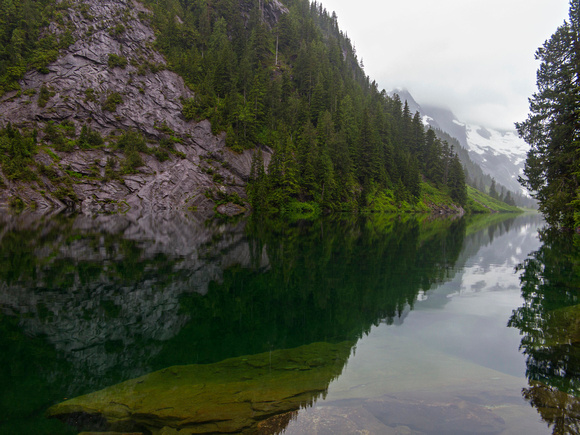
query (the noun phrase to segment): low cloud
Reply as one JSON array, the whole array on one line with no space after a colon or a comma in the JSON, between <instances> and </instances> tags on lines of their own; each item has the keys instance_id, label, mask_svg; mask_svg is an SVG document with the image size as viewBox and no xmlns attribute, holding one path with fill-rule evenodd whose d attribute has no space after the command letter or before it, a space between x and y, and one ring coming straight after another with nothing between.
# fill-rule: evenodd
<instances>
[{"instance_id":1,"label":"low cloud","mask_svg":"<svg viewBox=\"0 0 580 435\"><path fill-rule=\"evenodd\" d=\"M359 59L363 59L367 74L384 89L407 88L420 104L430 104L449 108L463 121L501 129L513 129L514 122L525 120L528 110L528 99L535 90L535 75L539 64L534 58L535 51L567 19L569 0L414 0L402 1L388 0L323 0L322 4L329 12L336 11L341 30L347 34L356 47Z\"/></svg>"}]
</instances>

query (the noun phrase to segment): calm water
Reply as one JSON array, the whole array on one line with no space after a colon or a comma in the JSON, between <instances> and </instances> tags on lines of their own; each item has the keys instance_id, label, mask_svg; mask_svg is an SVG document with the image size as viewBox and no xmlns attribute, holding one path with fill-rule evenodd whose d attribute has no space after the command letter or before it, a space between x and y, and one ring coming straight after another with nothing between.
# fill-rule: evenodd
<instances>
[{"instance_id":1,"label":"calm water","mask_svg":"<svg viewBox=\"0 0 580 435\"><path fill-rule=\"evenodd\" d=\"M83 430L113 430L157 434L230 432L304 434L344 433L411 434L549 434L580 433L580 405L580 310L577 299L580 282L580 250L570 239L537 232L543 224L540 216L492 216L458 219L421 219L383 215L366 217L340 216L312 222L283 222L257 219L233 222L205 221L182 215L72 217L0 216L0 434L76 434Z\"/></svg>"}]
</instances>

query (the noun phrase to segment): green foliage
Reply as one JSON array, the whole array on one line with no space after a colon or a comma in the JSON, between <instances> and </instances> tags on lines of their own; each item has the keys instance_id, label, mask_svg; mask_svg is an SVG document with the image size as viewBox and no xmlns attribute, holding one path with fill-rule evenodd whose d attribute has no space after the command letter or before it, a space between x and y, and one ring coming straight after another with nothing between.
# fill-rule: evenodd
<instances>
[{"instance_id":1,"label":"green foliage","mask_svg":"<svg viewBox=\"0 0 580 435\"><path fill-rule=\"evenodd\" d=\"M517 124L518 133L531 147L528 153L524 171L525 177L520 180L533 194L538 201L540 209L549 224L570 229L576 226L576 217L580 211L580 204L577 200L580 194L580 168L578 164L578 152L580 148L580 140L578 134L580 127L580 98L578 78L578 66L580 62L580 0L571 0L569 18L536 53L536 59L541 61L537 74L537 91L530 100L530 113L526 121Z\"/></svg>"},{"instance_id":2,"label":"green foliage","mask_svg":"<svg viewBox=\"0 0 580 435\"><path fill-rule=\"evenodd\" d=\"M94 89L92 88L87 88L85 91L85 97L84 101L87 102L97 102L97 100Z\"/></svg>"},{"instance_id":3,"label":"green foliage","mask_svg":"<svg viewBox=\"0 0 580 435\"><path fill-rule=\"evenodd\" d=\"M507 325L518 329L522 338L520 348L526 358L526 375L531 383L536 381L576 397L580 387L579 379L575 374L580 361L580 349L577 344L578 336L578 321L580 314L578 302L580 283L580 252L577 236L549 229L540 232L541 246L537 251L530 253L527 259L517 267L520 277L523 306L514 311ZM574 417L565 418L558 415L559 422L553 426L562 429L562 433L572 433L576 430ZM573 422L574 426L565 427L563 423L568 421ZM550 417L550 422L555 417L547 412Z\"/></svg>"},{"instance_id":4,"label":"green foliage","mask_svg":"<svg viewBox=\"0 0 580 435\"><path fill-rule=\"evenodd\" d=\"M113 157L108 157L106 162L104 174L103 181L107 182L111 180L116 179L118 178L118 174L115 171L115 167L117 163L115 158Z\"/></svg>"},{"instance_id":5,"label":"green foliage","mask_svg":"<svg viewBox=\"0 0 580 435\"><path fill-rule=\"evenodd\" d=\"M75 135L74 124L65 122L58 124L54 123L54 121L49 121L45 126L44 131L43 129L44 135L43 140L50 143L54 149L65 152L69 152L73 150L76 145L76 141L72 139Z\"/></svg>"},{"instance_id":6,"label":"green foliage","mask_svg":"<svg viewBox=\"0 0 580 435\"><path fill-rule=\"evenodd\" d=\"M43 73L48 73L47 65L57 59L59 50L67 47L75 41L71 33L66 27L68 16L55 10L61 7L66 13L67 2L57 4L56 0L7 0L0 3L0 95L6 92L19 89L18 81L26 71L34 68ZM57 30L54 34L48 31L48 26L52 22L57 25Z\"/></svg>"},{"instance_id":7,"label":"green foliage","mask_svg":"<svg viewBox=\"0 0 580 435\"><path fill-rule=\"evenodd\" d=\"M215 202L217 206L229 203L233 203L239 205L243 207L245 205L243 200L238 194L234 192L232 193L228 193L224 191L220 190L208 190L205 192L205 196Z\"/></svg>"},{"instance_id":8,"label":"green foliage","mask_svg":"<svg viewBox=\"0 0 580 435\"><path fill-rule=\"evenodd\" d=\"M457 164L453 148L425 131L419 115L411 113L408 106L397 97L391 98L366 76L349 39L337 26L336 19L318 4L303 0L288 1L289 13L283 14L278 22L268 22L257 4L248 5L248 14L240 14L238 3L228 0L209 3L195 0L144 0L153 13L148 19L156 29L156 47L164 53L170 68L182 76L196 97L183 101L183 116L188 120L210 120L213 133L226 132L226 144L237 152L267 146L275 151L267 170L263 166L252 173L247 192L255 209L285 210L298 203L315 204L322 210L359 210L367 208L370 201L389 203L391 195L398 206L421 209L422 179L449 193L457 204L465 203L465 173ZM139 152L149 152L162 161L168 159L170 153L179 154L173 146L178 140L172 132L163 130L167 125L158 127L166 136L157 147L149 149L136 138L123 137L117 146L125 151L125 159L121 165L123 172L132 172L143 163ZM64 130L54 126L45 131L45 137L56 149L67 151L78 143L81 148L101 146L98 138L85 128L77 142L69 140ZM102 110L114 113L123 101L122 94L110 92L102 104ZM164 68L136 56L131 61L141 75ZM67 24L66 5L59 5L60 10L47 13L45 20ZM46 51L70 43L70 34L63 28L62 37L52 39ZM127 67L127 58L111 53L108 60L110 68ZM113 37L120 37L127 29L120 22L108 30ZM45 105L50 97L50 90L40 89L39 104ZM43 0L37 4L37 12L53 4L54 0ZM85 101L97 102L94 90L86 90ZM26 68L26 64L13 62L12 66ZM88 14L88 9L79 6L81 13ZM217 174L215 182L224 182Z\"/></svg>"},{"instance_id":9,"label":"green foliage","mask_svg":"<svg viewBox=\"0 0 580 435\"><path fill-rule=\"evenodd\" d=\"M43 176L46 176L49 180L53 181L53 182L58 180L59 176L55 166L53 165L47 166L41 163L37 164L38 173Z\"/></svg>"},{"instance_id":10,"label":"green foliage","mask_svg":"<svg viewBox=\"0 0 580 435\"><path fill-rule=\"evenodd\" d=\"M322 209L364 209L371 192L393 192L398 203L419 204L421 196L422 177L453 194L456 203L465 203L465 174L456 164L453 149L425 133L420 116L411 114L398 98L391 98L364 74L350 40L338 28L336 20L319 5L303 0L288 1L289 13L282 15L278 23L266 23L257 5L252 6L247 20L240 14L235 2L226 1L209 4L191 0L146 0L147 5L153 10L152 23L158 30L157 46L166 56L173 70L180 74L195 92L195 98L183 101L183 116L188 120L210 119L213 133L226 131L226 145L237 152L266 145L275 150L267 171L255 165L248 186L248 194L255 209L283 210L296 202L315 203Z\"/></svg>"},{"instance_id":11,"label":"green foliage","mask_svg":"<svg viewBox=\"0 0 580 435\"><path fill-rule=\"evenodd\" d=\"M37 179L37 176L31 168L33 161L33 157L36 152L36 131L26 131L22 132L14 127L10 123L5 127L0 130L0 163L2 167L2 171L7 179L18 181L33 181Z\"/></svg>"},{"instance_id":12,"label":"green foliage","mask_svg":"<svg viewBox=\"0 0 580 435\"><path fill-rule=\"evenodd\" d=\"M126 130L120 137L117 141L116 146L119 150L128 151L133 149L138 151L145 152L147 151L147 147L145 139L142 134L137 131L133 130Z\"/></svg>"},{"instance_id":13,"label":"green foliage","mask_svg":"<svg viewBox=\"0 0 580 435\"><path fill-rule=\"evenodd\" d=\"M108 64L109 68L113 68L117 67L122 68L124 69L127 65L128 63L127 58L118 55L113 53L110 53L108 57Z\"/></svg>"},{"instance_id":14,"label":"green foliage","mask_svg":"<svg viewBox=\"0 0 580 435\"><path fill-rule=\"evenodd\" d=\"M121 174L133 174L138 172L137 168L144 165L144 161L138 152L134 150L126 151L125 159L121 161Z\"/></svg>"},{"instance_id":15,"label":"green foliage","mask_svg":"<svg viewBox=\"0 0 580 435\"><path fill-rule=\"evenodd\" d=\"M51 97L55 95L55 93L49 90L45 84L44 83L41 87L39 94L38 101L38 106L41 107L45 107Z\"/></svg>"},{"instance_id":16,"label":"green foliage","mask_svg":"<svg viewBox=\"0 0 580 435\"><path fill-rule=\"evenodd\" d=\"M139 152L147 152L149 151L144 137L139 132L132 130L128 130L123 133L117 142L116 147L125 152L125 158L121 163L121 172L125 174L137 173L137 168L144 165L144 162Z\"/></svg>"},{"instance_id":17,"label":"green foliage","mask_svg":"<svg viewBox=\"0 0 580 435\"><path fill-rule=\"evenodd\" d=\"M105 111L114 112L118 109L117 108L118 105L123 103L123 99L121 94L117 92L112 92L108 94L106 99L102 106L102 110Z\"/></svg>"},{"instance_id":18,"label":"green foliage","mask_svg":"<svg viewBox=\"0 0 580 435\"><path fill-rule=\"evenodd\" d=\"M89 126L83 125L80 135L77 142L79 147L82 149L97 148L104 146L104 141L102 137L99 132L94 130Z\"/></svg>"},{"instance_id":19,"label":"green foliage","mask_svg":"<svg viewBox=\"0 0 580 435\"><path fill-rule=\"evenodd\" d=\"M65 185L61 185L53 192L54 196L62 202L66 204L73 202L77 202L78 198L72 187Z\"/></svg>"},{"instance_id":20,"label":"green foliage","mask_svg":"<svg viewBox=\"0 0 580 435\"><path fill-rule=\"evenodd\" d=\"M114 26L115 27L110 28L108 34L114 37L118 37L122 35L126 30L124 25L121 23L119 23Z\"/></svg>"},{"instance_id":21,"label":"green foliage","mask_svg":"<svg viewBox=\"0 0 580 435\"><path fill-rule=\"evenodd\" d=\"M473 213L483 213L502 212L517 213L522 211L513 205L509 205L504 202L490 196L470 186L467 186L467 192L468 196L466 204L466 209Z\"/></svg>"},{"instance_id":22,"label":"green foliage","mask_svg":"<svg viewBox=\"0 0 580 435\"><path fill-rule=\"evenodd\" d=\"M16 196L11 196L9 202L9 206L13 211L20 212L24 210L25 206L26 206L24 202L20 197Z\"/></svg>"}]
</instances>

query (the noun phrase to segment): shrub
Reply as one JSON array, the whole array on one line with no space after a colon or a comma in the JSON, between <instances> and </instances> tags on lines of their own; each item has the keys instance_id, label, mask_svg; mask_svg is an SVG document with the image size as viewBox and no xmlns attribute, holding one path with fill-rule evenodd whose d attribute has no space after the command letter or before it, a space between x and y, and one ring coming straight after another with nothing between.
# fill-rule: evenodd
<instances>
[{"instance_id":1,"label":"shrub","mask_svg":"<svg viewBox=\"0 0 580 435\"><path fill-rule=\"evenodd\" d=\"M109 29L109 35L113 37L118 37L124 33L125 31L126 30L124 25L120 23L117 24L117 25Z\"/></svg>"},{"instance_id":2,"label":"shrub","mask_svg":"<svg viewBox=\"0 0 580 435\"><path fill-rule=\"evenodd\" d=\"M94 89L90 88L89 88L85 90L85 97L84 102L97 102L97 100Z\"/></svg>"},{"instance_id":3,"label":"shrub","mask_svg":"<svg viewBox=\"0 0 580 435\"><path fill-rule=\"evenodd\" d=\"M104 141L100 134L89 126L83 125L80 136L79 135L78 143L79 147L84 149L95 148L101 147L104 143Z\"/></svg>"},{"instance_id":4,"label":"shrub","mask_svg":"<svg viewBox=\"0 0 580 435\"><path fill-rule=\"evenodd\" d=\"M119 67L124 69L127 65L128 63L127 58L111 53L108 57L108 66L111 68Z\"/></svg>"},{"instance_id":5,"label":"shrub","mask_svg":"<svg viewBox=\"0 0 580 435\"><path fill-rule=\"evenodd\" d=\"M60 124L60 128L67 137L74 138L76 135L76 127L74 123L69 120L65 120Z\"/></svg>"},{"instance_id":6,"label":"shrub","mask_svg":"<svg viewBox=\"0 0 580 435\"><path fill-rule=\"evenodd\" d=\"M169 154L167 150L162 148L163 147L157 147L152 149L152 153L154 157L156 157L158 161L163 162L169 159Z\"/></svg>"},{"instance_id":7,"label":"shrub","mask_svg":"<svg viewBox=\"0 0 580 435\"><path fill-rule=\"evenodd\" d=\"M116 159L113 157L108 157L106 162L104 176L102 180L106 182L119 177L115 171Z\"/></svg>"},{"instance_id":8,"label":"shrub","mask_svg":"<svg viewBox=\"0 0 580 435\"><path fill-rule=\"evenodd\" d=\"M9 200L9 205L11 209L17 212L21 212L25 207L25 203L24 202L21 198L16 196L12 196Z\"/></svg>"},{"instance_id":9,"label":"shrub","mask_svg":"<svg viewBox=\"0 0 580 435\"><path fill-rule=\"evenodd\" d=\"M131 149L125 152L126 157L121 164L121 169L124 174L129 174L138 172L136 168L144 165L144 162L139 153L136 149Z\"/></svg>"},{"instance_id":10,"label":"shrub","mask_svg":"<svg viewBox=\"0 0 580 435\"><path fill-rule=\"evenodd\" d=\"M39 94L38 101L38 106L41 107L45 107L49 100L54 94L54 92L50 92L46 85L44 83L41 87Z\"/></svg>"},{"instance_id":11,"label":"shrub","mask_svg":"<svg viewBox=\"0 0 580 435\"><path fill-rule=\"evenodd\" d=\"M140 133L134 130L126 130L121 136L117 142L117 148L121 150L128 151L133 149L138 151L147 152L147 147L145 139Z\"/></svg>"},{"instance_id":12,"label":"shrub","mask_svg":"<svg viewBox=\"0 0 580 435\"><path fill-rule=\"evenodd\" d=\"M54 121L49 121L46 125L44 129L44 140L51 143L54 148L59 151L68 152L73 150L76 144L74 140L66 140L65 133L71 134L71 128L70 124L60 125L54 123Z\"/></svg>"},{"instance_id":13,"label":"shrub","mask_svg":"<svg viewBox=\"0 0 580 435\"><path fill-rule=\"evenodd\" d=\"M47 166L41 163L37 164L38 171L40 174L45 176L51 180L52 181L56 181L60 178L56 169L53 165Z\"/></svg>"},{"instance_id":14,"label":"shrub","mask_svg":"<svg viewBox=\"0 0 580 435\"><path fill-rule=\"evenodd\" d=\"M31 170L29 166L33 161L32 157L36 151L36 144L35 133L26 132L23 134L9 123L6 127L0 130L0 162L2 166L3 172L7 179L11 180L32 181L37 179L37 175Z\"/></svg>"},{"instance_id":15,"label":"shrub","mask_svg":"<svg viewBox=\"0 0 580 435\"><path fill-rule=\"evenodd\" d=\"M113 92L109 94L108 94L107 98L103 104L101 108L105 111L114 112L118 109L117 108L118 105L123 103L123 99L121 95L117 92Z\"/></svg>"},{"instance_id":16,"label":"shrub","mask_svg":"<svg viewBox=\"0 0 580 435\"><path fill-rule=\"evenodd\" d=\"M78 199L76 194L72 188L68 186L59 186L54 193L54 196L61 201L66 203L68 199L68 201L73 200L71 201L75 201Z\"/></svg>"}]
</instances>

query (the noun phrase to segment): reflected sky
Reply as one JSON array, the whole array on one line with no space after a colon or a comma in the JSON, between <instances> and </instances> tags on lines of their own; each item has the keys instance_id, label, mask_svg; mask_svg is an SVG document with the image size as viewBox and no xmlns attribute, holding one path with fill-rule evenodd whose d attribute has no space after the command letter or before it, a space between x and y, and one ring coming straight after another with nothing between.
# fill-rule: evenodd
<instances>
[{"instance_id":1,"label":"reflected sky","mask_svg":"<svg viewBox=\"0 0 580 435\"><path fill-rule=\"evenodd\" d=\"M550 432L536 412L521 396L522 388L527 387L525 357L519 350L521 338L517 329L507 327L507 323L514 309L522 305L519 274L514 268L541 245L535 229L542 223L538 216L524 216L516 220L507 231L499 234L490 228L466 237L453 279L419 295L413 309L403 312L404 322L383 323L375 327L359 341L341 377L330 384L326 400L318 402L313 409L303 411L288 427L284 433L290 434L299 433L306 426L324 415L332 421L332 413L346 415L354 409L369 409L369 403L383 403L385 409L393 409L395 401L419 412L420 404L439 404L444 410L448 406L482 405L481 409L492 409L504 422L500 431L489 429L491 433L545 434ZM464 256L471 246L471 238L489 237L488 243L479 244L479 249ZM447 433L448 429L420 431L420 422L409 420L407 426L421 433ZM386 410L381 421L389 427L399 427L402 423L395 424ZM382 418L375 411L373 417Z\"/></svg>"},{"instance_id":2,"label":"reflected sky","mask_svg":"<svg viewBox=\"0 0 580 435\"><path fill-rule=\"evenodd\" d=\"M14 222L7 221L2 245L6 268L0 268L5 284L0 295L5 339L4 366L19 367L26 361L31 369L4 374L4 391L21 395L22 382L40 367L50 367L50 377L41 370L37 384L28 387L42 392L41 405L13 406L11 421L0 428L23 428L32 409L39 414L28 433L53 433L41 415L50 404L176 365L216 364L224 360L317 344L349 341L353 354L341 360L342 376L316 389L316 405L279 418L288 433L353 433L360 430L383 434L455 433L458 427L467 426L461 433L548 433L533 408L522 398L522 388L526 387L526 362L520 351L518 329L506 327L513 310L523 304L516 266L540 246L536 229L543 223L538 215L508 216L494 215L443 220L383 215L347 216L313 222L241 222L227 226L160 218L131 221L118 217L89 221L80 218L11 228ZM313 430L314 420L329 423L325 430ZM154 229L158 222L164 223L161 236Z\"/></svg>"}]
</instances>

